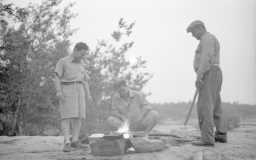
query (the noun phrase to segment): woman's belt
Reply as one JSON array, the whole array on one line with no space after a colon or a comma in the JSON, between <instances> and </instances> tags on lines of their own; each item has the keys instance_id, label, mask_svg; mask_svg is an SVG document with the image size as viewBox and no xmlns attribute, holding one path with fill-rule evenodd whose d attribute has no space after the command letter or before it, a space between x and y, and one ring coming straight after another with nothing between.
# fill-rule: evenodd
<instances>
[{"instance_id":1,"label":"woman's belt","mask_svg":"<svg viewBox=\"0 0 256 160\"><path fill-rule=\"evenodd\" d=\"M79 84L83 84L83 82L81 81L73 81L69 82L61 82L62 85L68 85Z\"/></svg>"}]
</instances>

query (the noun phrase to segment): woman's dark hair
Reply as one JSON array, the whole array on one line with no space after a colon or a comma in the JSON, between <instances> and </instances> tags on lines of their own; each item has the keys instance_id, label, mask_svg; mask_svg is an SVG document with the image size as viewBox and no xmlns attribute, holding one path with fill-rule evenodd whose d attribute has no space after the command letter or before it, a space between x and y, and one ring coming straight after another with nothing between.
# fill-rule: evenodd
<instances>
[{"instance_id":1,"label":"woman's dark hair","mask_svg":"<svg viewBox=\"0 0 256 160\"><path fill-rule=\"evenodd\" d=\"M89 48L87 44L83 42L79 42L75 44L77 45L74 46L74 50L78 51L85 50L89 50Z\"/></svg>"}]
</instances>

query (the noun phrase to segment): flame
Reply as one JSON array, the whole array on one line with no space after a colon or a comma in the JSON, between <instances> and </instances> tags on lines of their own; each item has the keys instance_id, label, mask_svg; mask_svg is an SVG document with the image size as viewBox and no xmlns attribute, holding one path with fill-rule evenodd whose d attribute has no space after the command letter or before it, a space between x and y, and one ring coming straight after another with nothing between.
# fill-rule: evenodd
<instances>
[{"instance_id":1,"label":"flame","mask_svg":"<svg viewBox=\"0 0 256 160\"><path fill-rule=\"evenodd\" d=\"M117 130L117 133L129 133L130 129L129 131L129 122L127 121L125 121L121 127Z\"/></svg>"},{"instance_id":2,"label":"flame","mask_svg":"<svg viewBox=\"0 0 256 160\"><path fill-rule=\"evenodd\" d=\"M130 134L128 133L124 133L123 136L124 139L129 139L130 138Z\"/></svg>"},{"instance_id":3,"label":"flame","mask_svg":"<svg viewBox=\"0 0 256 160\"><path fill-rule=\"evenodd\" d=\"M122 134L124 139L129 139L131 136L129 127L129 123L127 119L116 132Z\"/></svg>"}]
</instances>

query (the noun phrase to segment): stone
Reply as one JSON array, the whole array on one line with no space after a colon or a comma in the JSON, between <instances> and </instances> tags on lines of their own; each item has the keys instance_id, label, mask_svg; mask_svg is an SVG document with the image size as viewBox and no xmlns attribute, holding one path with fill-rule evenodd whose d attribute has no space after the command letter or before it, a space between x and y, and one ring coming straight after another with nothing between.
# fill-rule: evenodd
<instances>
[{"instance_id":1,"label":"stone","mask_svg":"<svg viewBox=\"0 0 256 160\"><path fill-rule=\"evenodd\" d=\"M138 137L139 138L131 138L130 140L132 144L135 149L135 152L140 153L152 152L161 151L167 148L167 146L162 140L158 139L146 139Z\"/></svg>"}]
</instances>

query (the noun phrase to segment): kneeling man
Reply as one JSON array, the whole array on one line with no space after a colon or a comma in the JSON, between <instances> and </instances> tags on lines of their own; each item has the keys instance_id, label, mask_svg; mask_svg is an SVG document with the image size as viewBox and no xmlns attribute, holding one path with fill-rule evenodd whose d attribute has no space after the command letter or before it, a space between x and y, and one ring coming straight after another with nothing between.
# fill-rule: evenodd
<instances>
[{"instance_id":1,"label":"kneeling man","mask_svg":"<svg viewBox=\"0 0 256 160\"><path fill-rule=\"evenodd\" d=\"M147 135L153 128L157 123L159 118L159 116L158 112L152 109L148 104L143 93L130 89L127 85L125 81L126 80L119 80L114 86L117 91L113 96L112 99L112 114L108 119L107 121L110 126L113 130L116 130L123 125L125 121L128 121L129 125L131 131L144 131L145 135Z\"/></svg>"}]
</instances>

